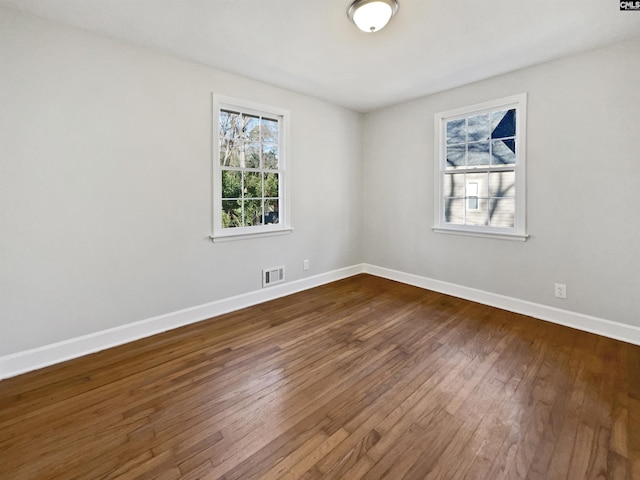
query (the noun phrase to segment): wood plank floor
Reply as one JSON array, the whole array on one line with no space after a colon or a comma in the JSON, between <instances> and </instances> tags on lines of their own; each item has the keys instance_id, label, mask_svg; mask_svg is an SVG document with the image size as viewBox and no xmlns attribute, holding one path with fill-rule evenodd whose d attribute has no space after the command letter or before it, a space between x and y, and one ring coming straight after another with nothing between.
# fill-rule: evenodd
<instances>
[{"instance_id":1,"label":"wood plank floor","mask_svg":"<svg viewBox=\"0 0 640 480\"><path fill-rule=\"evenodd\" d=\"M0 382L0 479L370 479L640 479L640 351L639 347L367 275L357 276L113 349Z\"/></svg>"}]
</instances>

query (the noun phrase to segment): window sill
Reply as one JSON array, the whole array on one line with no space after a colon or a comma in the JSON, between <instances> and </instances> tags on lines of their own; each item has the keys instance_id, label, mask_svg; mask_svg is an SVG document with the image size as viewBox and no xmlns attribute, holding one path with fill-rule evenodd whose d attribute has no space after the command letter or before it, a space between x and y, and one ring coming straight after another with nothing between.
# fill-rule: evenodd
<instances>
[{"instance_id":1,"label":"window sill","mask_svg":"<svg viewBox=\"0 0 640 480\"><path fill-rule=\"evenodd\" d=\"M233 233L226 233L211 235L210 238L214 243L231 241L255 238L275 236L286 235L292 233L293 229L292 227L289 227L276 230L255 232Z\"/></svg>"},{"instance_id":2,"label":"window sill","mask_svg":"<svg viewBox=\"0 0 640 480\"><path fill-rule=\"evenodd\" d=\"M432 229L435 233L439 233L486 238L491 238L504 240L525 242L529 237L528 234L505 233L464 230L454 228L440 227L432 227Z\"/></svg>"}]
</instances>

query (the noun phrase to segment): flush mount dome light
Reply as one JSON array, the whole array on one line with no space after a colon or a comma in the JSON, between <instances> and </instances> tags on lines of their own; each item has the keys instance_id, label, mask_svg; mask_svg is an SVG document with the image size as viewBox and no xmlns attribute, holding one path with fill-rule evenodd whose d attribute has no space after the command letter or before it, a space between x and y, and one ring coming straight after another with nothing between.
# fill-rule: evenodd
<instances>
[{"instance_id":1,"label":"flush mount dome light","mask_svg":"<svg viewBox=\"0 0 640 480\"><path fill-rule=\"evenodd\" d=\"M384 27L398 10L399 6L397 0L355 0L350 6L348 10L348 16L354 22L358 28L364 32L371 33L376 32Z\"/></svg>"}]
</instances>

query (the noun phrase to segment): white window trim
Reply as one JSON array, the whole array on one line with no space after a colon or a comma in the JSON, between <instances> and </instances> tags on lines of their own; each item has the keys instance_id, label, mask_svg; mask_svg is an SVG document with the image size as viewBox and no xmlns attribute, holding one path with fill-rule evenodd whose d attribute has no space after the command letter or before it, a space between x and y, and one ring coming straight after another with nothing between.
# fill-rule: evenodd
<instances>
[{"instance_id":1,"label":"white window trim","mask_svg":"<svg viewBox=\"0 0 640 480\"><path fill-rule=\"evenodd\" d=\"M210 238L216 242L289 234L294 230L291 225L289 185L289 144L290 112L286 110L245 100L218 94L212 94L212 115L213 119L212 138L212 227L213 232ZM279 116L279 166L280 176L279 180L280 198L279 223L275 225L263 225L246 227L222 228L222 200L220 190L221 186L222 170L220 165L219 131L220 109L239 110L245 113L261 115Z\"/></svg>"},{"instance_id":2,"label":"white window trim","mask_svg":"<svg viewBox=\"0 0 640 480\"><path fill-rule=\"evenodd\" d=\"M526 241L529 236L526 230L526 129L527 107L527 94L524 93L499 99L434 114L435 184L434 225L431 229L437 233L455 234L488 238L496 238L508 240ZM516 150L517 154L515 168L516 173L515 198L515 216L513 228L469 225L452 225L444 222L444 210L441 205L444 194L443 183L446 160L446 142L443 141L446 121L484 113L507 107L516 107Z\"/></svg>"}]
</instances>

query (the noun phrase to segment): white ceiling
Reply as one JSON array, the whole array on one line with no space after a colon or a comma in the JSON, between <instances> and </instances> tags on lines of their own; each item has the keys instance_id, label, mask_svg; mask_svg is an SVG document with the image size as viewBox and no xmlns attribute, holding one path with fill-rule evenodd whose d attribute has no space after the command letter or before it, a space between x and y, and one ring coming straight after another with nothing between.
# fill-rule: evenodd
<instances>
[{"instance_id":1,"label":"white ceiling","mask_svg":"<svg viewBox=\"0 0 640 480\"><path fill-rule=\"evenodd\" d=\"M0 0L0 5L33 13L43 17L171 54L323 99L362 112L469 83L499 74L614 42L640 34L640 12L619 12L619 1L609 0L399 0L400 10L385 29L375 34L362 33L348 20L346 12L351 0Z\"/></svg>"}]
</instances>

